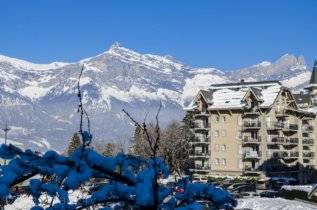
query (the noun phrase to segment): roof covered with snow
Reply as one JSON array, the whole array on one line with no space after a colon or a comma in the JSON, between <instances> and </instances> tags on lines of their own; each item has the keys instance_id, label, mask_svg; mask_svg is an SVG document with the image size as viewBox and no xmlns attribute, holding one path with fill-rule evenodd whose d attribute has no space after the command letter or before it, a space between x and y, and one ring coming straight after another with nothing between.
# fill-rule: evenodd
<instances>
[{"instance_id":1,"label":"roof covered with snow","mask_svg":"<svg viewBox=\"0 0 317 210\"><path fill-rule=\"evenodd\" d=\"M208 103L212 103L213 93L212 91L202 90L200 92L203 97L206 101Z\"/></svg>"},{"instance_id":2,"label":"roof covered with snow","mask_svg":"<svg viewBox=\"0 0 317 210\"><path fill-rule=\"evenodd\" d=\"M250 91L258 99L260 103L258 107L263 108L269 107L273 104L279 93L284 87L282 86L280 82L276 81L266 81L264 82L242 82L238 83L218 84L210 86L210 88L199 92L205 99L207 97L208 109L212 110L219 109L242 109L246 104L245 97ZM196 98L187 110L191 108L196 108L194 107Z\"/></svg>"}]
</instances>

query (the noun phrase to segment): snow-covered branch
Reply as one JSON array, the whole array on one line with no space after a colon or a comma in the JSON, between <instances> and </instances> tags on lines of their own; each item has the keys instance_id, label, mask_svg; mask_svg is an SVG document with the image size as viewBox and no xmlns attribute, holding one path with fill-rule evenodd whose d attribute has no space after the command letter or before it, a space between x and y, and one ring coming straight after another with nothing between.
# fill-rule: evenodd
<instances>
[{"instance_id":1,"label":"snow-covered branch","mask_svg":"<svg viewBox=\"0 0 317 210\"><path fill-rule=\"evenodd\" d=\"M120 154L114 157L106 157L89 148L79 148L73 152L70 156L65 157L53 151L49 151L42 155L37 154L29 150L24 151L12 145L2 145L0 148L0 158L11 159L8 165L2 167L0 179L0 196L3 200L10 194L15 185L35 175L41 175L43 178L49 176L54 178L49 179L35 178L31 179L28 189L33 198L36 207L45 208L39 198L43 195L48 195L52 197L57 197L50 209L81 209L96 205L104 207L109 207L114 203L119 203L123 208L134 209L172 209L183 206L193 205L197 199L207 199L213 202L215 205L224 207L228 209L235 205L235 201L229 193L221 189L210 185L198 184L192 184L187 179L177 184L184 189L184 193L175 193L173 188L162 185L158 186L158 202L156 207L154 201L153 184L155 177L162 178L169 176L169 171L164 161L159 158L146 160L135 156ZM81 199L74 203L69 199L69 190L78 190L87 183L91 183L89 189L90 194L87 198ZM103 181L96 181L102 177Z\"/></svg>"}]
</instances>

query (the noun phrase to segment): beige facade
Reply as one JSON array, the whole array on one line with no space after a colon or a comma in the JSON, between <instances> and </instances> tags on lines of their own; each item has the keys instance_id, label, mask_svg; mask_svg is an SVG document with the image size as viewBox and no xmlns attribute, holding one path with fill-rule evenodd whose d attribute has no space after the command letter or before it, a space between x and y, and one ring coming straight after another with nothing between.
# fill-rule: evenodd
<instances>
[{"instance_id":1,"label":"beige facade","mask_svg":"<svg viewBox=\"0 0 317 210\"><path fill-rule=\"evenodd\" d=\"M283 166L290 167L300 164L304 167L307 166L315 168L317 163L316 154L317 149L315 141L317 133L315 130L315 125L317 121L316 115L311 106L307 106L303 109L290 90L284 87L278 81L270 81L266 82L257 82L213 85L210 89L206 90L200 91L192 103L185 111L193 114L194 124L192 129L195 135L195 140L191 142L192 148L191 158L195 161L192 170L195 174L206 175L236 176L243 175L258 175L262 173L264 169Z\"/></svg>"}]
</instances>

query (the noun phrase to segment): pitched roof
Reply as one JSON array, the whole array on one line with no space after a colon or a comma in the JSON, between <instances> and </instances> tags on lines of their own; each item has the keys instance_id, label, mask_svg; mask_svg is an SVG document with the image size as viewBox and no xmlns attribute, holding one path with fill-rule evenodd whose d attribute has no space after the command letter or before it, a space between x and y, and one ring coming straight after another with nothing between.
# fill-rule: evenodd
<instances>
[{"instance_id":1,"label":"pitched roof","mask_svg":"<svg viewBox=\"0 0 317 210\"><path fill-rule=\"evenodd\" d=\"M279 93L283 88L281 83L274 81L274 82L271 81L267 82L263 82L241 83L232 83L229 85L225 84L213 85L207 90L201 90L200 93L204 96L207 101L208 105L208 109L243 109L246 104L245 97L248 92L251 91L255 94L255 96L262 102L258 105L263 108L271 106L273 104ZM194 98L196 99L190 104L191 108L194 108L195 100L198 98ZM188 110L189 107L185 109Z\"/></svg>"},{"instance_id":2,"label":"pitched roof","mask_svg":"<svg viewBox=\"0 0 317 210\"><path fill-rule=\"evenodd\" d=\"M262 96L261 89L254 87L250 87L250 90L254 93L256 97L260 99Z\"/></svg>"},{"instance_id":3,"label":"pitched roof","mask_svg":"<svg viewBox=\"0 0 317 210\"><path fill-rule=\"evenodd\" d=\"M311 76L310 83L311 84L317 84L317 60L315 60Z\"/></svg>"},{"instance_id":4,"label":"pitched roof","mask_svg":"<svg viewBox=\"0 0 317 210\"><path fill-rule=\"evenodd\" d=\"M200 90L201 95L203 96L207 103L211 103L212 101L213 96L212 91L202 90Z\"/></svg>"}]
</instances>

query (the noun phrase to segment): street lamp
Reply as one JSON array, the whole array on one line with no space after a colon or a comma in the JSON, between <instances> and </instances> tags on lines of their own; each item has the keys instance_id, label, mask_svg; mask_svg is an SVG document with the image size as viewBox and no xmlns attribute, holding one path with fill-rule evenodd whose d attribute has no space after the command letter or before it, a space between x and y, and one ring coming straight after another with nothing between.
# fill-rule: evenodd
<instances>
[{"instance_id":1,"label":"street lamp","mask_svg":"<svg viewBox=\"0 0 317 210\"><path fill-rule=\"evenodd\" d=\"M12 129L8 127L7 122L6 122L5 126L6 127L1 129L5 132L5 140L4 144L7 145L7 133ZM6 165L6 158L4 161L4 165Z\"/></svg>"}]
</instances>

